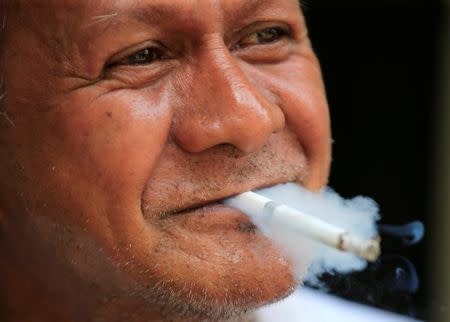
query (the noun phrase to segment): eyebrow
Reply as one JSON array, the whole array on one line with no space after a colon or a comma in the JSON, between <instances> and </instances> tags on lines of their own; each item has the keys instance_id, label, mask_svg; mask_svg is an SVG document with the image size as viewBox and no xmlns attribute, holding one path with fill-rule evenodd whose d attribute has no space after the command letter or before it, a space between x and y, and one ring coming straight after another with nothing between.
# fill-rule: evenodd
<instances>
[{"instance_id":1,"label":"eyebrow","mask_svg":"<svg viewBox=\"0 0 450 322\"><path fill-rule=\"evenodd\" d=\"M165 17L174 17L178 10L173 5L163 4L146 4L145 6L133 8L129 10L125 11L125 14L132 17L141 22L146 22L150 21L159 20Z\"/></svg>"},{"instance_id":2,"label":"eyebrow","mask_svg":"<svg viewBox=\"0 0 450 322\"><path fill-rule=\"evenodd\" d=\"M168 17L173 18L179 15L179 7L172 4L152 2L154 3L148 3L128 9L122 11L112 10L104 14L91 17L91 24L103 23L107 23L117 18L124 17L131 18L139 22L147 23L152 22L156 22ZM267 3L267 0L243 0L236 12L233 12L233 16L236 17L242 16L254 11L259 7Z\"/></svg>"},{"instance_id":3,"label":"eyebrow","mask_svg":"<svg viewBox=\"0 0 450 322\"><path fill-rule=\"evenodd\" d=\"M241 4L239 12L246 13L254 11L255 9L265 3L267 3L267 1L259 0L245 0L243 4Z\"/></svg>"}]
</instances>

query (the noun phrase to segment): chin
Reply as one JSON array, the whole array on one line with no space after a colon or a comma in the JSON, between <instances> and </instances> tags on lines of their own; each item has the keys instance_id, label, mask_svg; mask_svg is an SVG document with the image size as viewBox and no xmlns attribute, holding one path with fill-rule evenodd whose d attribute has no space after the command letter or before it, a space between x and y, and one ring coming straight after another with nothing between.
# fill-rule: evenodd
<instances>
[{"instance_id":1,"label":"chin","mask_svg":"<svg viewBox=\"0 0 450 322\"><path fill-rule=\"evenodd\" d=\"M162 267L158 270L153 272L158 278L159 282L152 287L149 296L150 303L159 307L163 316L176 316L186 318L215 320L226 319L249 313L265 305L279 301L293 292L298 287L298 282L294 277L290 264L280 256L279 251L267 242L260 241L258 247L264 246L266 253L232 263L233 259L192 260L180 254L166 258L173 263L167 262L169 267Z\"/></svg>"},{"instance_id":2,"label":"chin","mask_svg":"<svg viewBox=\"0 0 450 322\"><path fill-rule=\"evenodd\" d=\"M233 208L224 205L212 204L147 223L158 232L149 255L140 259L140 267L145 266L146 274L139 276L141 288L138 292L150 306L155 307L161 316L165 318L172 317L181 319L202 320L221 320L239 316L251 312L260 307L277 301L289 295L295 290L299 283L294 276L291 264L274 244L254 227L246 215Z\"/></svg>"}]
</instances>

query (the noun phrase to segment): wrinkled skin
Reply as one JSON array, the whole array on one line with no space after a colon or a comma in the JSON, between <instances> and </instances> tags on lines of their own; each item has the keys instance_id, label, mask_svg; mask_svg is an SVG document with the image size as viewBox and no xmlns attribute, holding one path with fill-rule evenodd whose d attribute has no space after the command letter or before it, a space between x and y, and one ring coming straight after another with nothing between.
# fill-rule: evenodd
<instances>
[{"instance_id":1,"label":"wrinkled skin","mask_svg":"<svg viewBox=\"0 0 450 322\"><path fill-rule=\"evenodd\" d=\"M10 1L1 8L6 14L1 63L5 96L2 101L0 140L0 271L3 317L12 321L123 321L223 319L242 316L245 312L287 296L299 282L294 279L289 262L269 240L262 236L240 211L213 202L244 191L281 182L297 181L312 190L319 190L327 181L330 159L330 136L328 112L319 65L311 48L304 21L297 0L187 0L183 1L163 0L33 0L29 1Z\"/></svg>"}]
</instances>

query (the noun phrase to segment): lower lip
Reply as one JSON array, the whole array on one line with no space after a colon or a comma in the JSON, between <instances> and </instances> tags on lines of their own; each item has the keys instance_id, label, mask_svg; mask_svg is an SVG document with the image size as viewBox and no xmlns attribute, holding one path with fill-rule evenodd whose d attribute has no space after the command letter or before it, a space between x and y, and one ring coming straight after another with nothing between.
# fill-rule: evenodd
<instances>
[{"instance_id":1,"label":"lower lip","mask_svg":"<svg viewBox=\"0 0 450 322\"><path fill-rule=\"evenodd\" d=\"M209 222L213 222L217 224L221 223L225 225L232 222L237 223L243 227L243 230L246 230L245 226L249 229L255 229L254 225L250 219L249 216L242 212L238 209L233 207L218 203L212 203L200 207L176 213L163 218L163 220L177 221L181 220L182 221L196 221L200 219L203 223Z\"/></svg>"}]
</instances>

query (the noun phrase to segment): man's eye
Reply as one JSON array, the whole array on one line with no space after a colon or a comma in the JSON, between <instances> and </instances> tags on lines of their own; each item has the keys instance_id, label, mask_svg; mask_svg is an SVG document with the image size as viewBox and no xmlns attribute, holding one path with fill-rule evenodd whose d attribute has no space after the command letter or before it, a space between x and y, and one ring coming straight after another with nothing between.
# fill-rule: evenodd
<instances>
[{"instance_id":1,"label":"man's eye","mask_svg":"<svg viewBox=\"0 0 450 322\"><path fill-rule=\"evenodd\" d=\"M285 36L289 36L290 34L289 30L284 29L280 27L273 27L269 28L254 32L245 37L238 43L237 48L244 48L250 46L257 45L261 45L273 43L278 41Z\"/></svg>"},{"instance_id":2,"label":"man's eye","mask_svg":"<svg viewBox=\"0 0 450 322\"><path fill-rule=\"evenodd\" d=\"M140 50L126 57L120 62L117 64L134 65L143 65L150 64L156 61L164 59L164 56L161 50L157 48L146 48L141 50Z\"/></svg>"}]
</instances>

